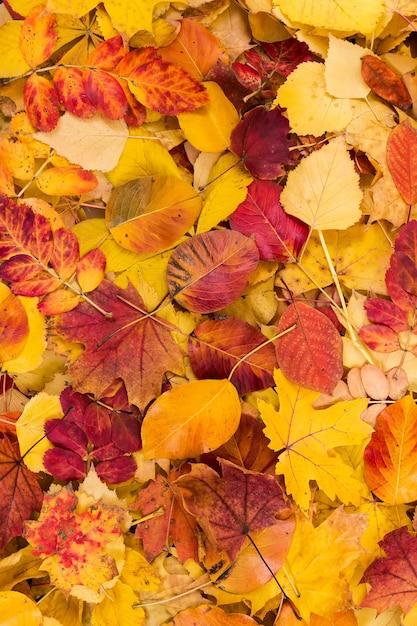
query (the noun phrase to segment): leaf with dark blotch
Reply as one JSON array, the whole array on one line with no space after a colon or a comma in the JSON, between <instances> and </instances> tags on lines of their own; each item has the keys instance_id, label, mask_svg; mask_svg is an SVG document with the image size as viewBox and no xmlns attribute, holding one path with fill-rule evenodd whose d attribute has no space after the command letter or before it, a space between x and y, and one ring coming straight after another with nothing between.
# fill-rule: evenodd
<instances>
[{"instance_id":1,"label":"leaf with dark blotch","mask_svg":"<svg viewBox=\"0 0 417 626\"><path fill-rule=\"evenodd\" d=\"M274 525L280 515L288 516L291 510L284 499L281 489L273 476L251 472L238 467L226 461L222 461L222 477L209 467L201 463L193 465L190 473L179 478L176 483L181 490L186 509L195 516L210 542L225 550L230 560L234 560L248 535L252 532Z\"/></svg>"},{"instance_id":2,"label":"leaf with dark blotch","mask_svg":"<svg viewBox=\"0 0 417 626\"><path fill-rule=\"evenodd\" d=\"M78 454L70 450L58 447L47 449L44 455L43 460L46 470L57 479L64 481L80 480L84 478L86 474L86 461Z\"/></svg>"},{"instance_id":3,"label":"leaf with dark blotch","mask_svg":"<svg viewBox=\"0 0 417 626\"><path fill-rule=\"evenodd\" d=\"M407 317L403 309L398 306L393 302L380 298L369 298L364 305L365 310L370 321L376 324L381 324L387 326L396 332L396 333L409 330L409 325Z\"/></svg>"},{"instance_id":4,"label":"leaf with dark blotch","mask_svg":"<svg viewBox=\"0 0 417 626\"><path fill-rule=\"evenodd\" d=\"M137 464L133 457L129 456L124 456L120 457L114 458L110 460L101 462L96 465L96 472L100 479L110 484L116 484L124 482L131 479L134 475L137 469Z\"/></svg>"},{"instance_id":5,"label":"leaf with dark blotch","mask_svg":"<svg viewBox=\"0 0 417 626\"><path fill-rule=\"evenodd\" d=\"M222 379L228 377L233 367L242 360L241 364L237 367L232 376L231 381L236 387L240 395L274 386L273 371L277 365L274 346L270 343L257 350L260 345L268 340L255 326L236 318L225 319L207 320L198 326L189 340L189 357L194 372L199 379L210 378ZM244 357L254 350L256 351L247 358Z\"/></svg>"},{"instance_id":6,"label":"leaf with dark blotch","mask_svg":"<svg viewBox=\"0 0 417 626\"><path fill-rule=\"evenodd\" d=\"M24 461L20 455L17 443L12 443L8 436L4 434L0 441L0 480L1 488L0 511L0 551L14 537L22 535L24 521L28 519L33 512L41 509L43 498L43 493L38 483L36 475L25 466Z\"/></svg>"},{"instance_id":7,"label":"leaf with dark blotch","mask_svg":"<svg viewBox=\"0 0 417 626\"><path fill-rule=\"evenodd\" d=\"M53 419L47 421L45 424L45 432L50 442L56 446L70 450L82 457L86 456L87 450L88 440L84 431L75 424L64 419Z\"/></svg>"},{"instance_id":8,"label":"leaf with dark blotch","mask_svg":"<svg viewBox=\"0 0 417 626\"><path fill-rule=\"evenodd\" d=\"M62 314L53 329L67 340L84 344L86 349L77 360L69 366L68 371L73 387L80 392L91 393L99 397L114 380L121 378L125 383L130 403L143 408L156 396L161 393L162 379L165 371L182 372L183 366L181 350L175 342L165 324L159 322L157 316L148 316L144 310L144 305L137 291L130 285L124 291L109 281L103 280L99 287L90 294L90 299L105 312L111 313L112 317L106 317L89 303L82 302L71 312Z\"/></svg>"},{"instance_id":9,"label":"leaf with dark blotch","mask_svg":"<svg viewBox=\"0 0 417 626\"><path fill-rule=\"evenodd\" d=\"M413 206L417 201L417 129L412 126L408 120L405 121L395 126L391 131L387 141L387 164L395 185L406 203Z\"/></svg>"},{"instance_id":10,"label":"leaf with dark blotch","mask_svg":"<svg viewBox=\"0 0 417 626\"><path fill-rule=\"evenodd\" d=\"M242 294L248 283L250 274L256 269L259 257L256 245L252 240L237 232L224 230L202 233L191 238L178 246L171 256L167 268L167 276L168 286L171 296L182 306L194 312L207 313L222 309Z\"/></svg>"},{"instance_id":11,"label":"leaf with dark blotch","mask_svg":"<svg viewBox=\"0 0 417 626\"><path fill-rule=\"evenodd\" d=\"M376 559L366 570L360 582L370 584L372 588L361 603L361 607L371 607L382 613L390 608L400 606L406 616L417 602L417 539L405 526L389 532L379 544L387 556Z\"/></svg>"},{"instance_id":12,"label":"leaf with dark blotch","mask_svg":"<svg viewBox=\"0 0 417 626\"><path fill-rule=\"evenodd\" d=\"M404 111L412 107L412 100L408 91L405 85L399 76L378 57L373 55L365 55L362 58L362 76L365 82L374 92L378 96Z\"/></svg>"},{"instance_id":13,"label":"leaf with dark blotch","mask_svg":"<svg viewBox=\"0 0 417 626\"><path fill-rule=\"evenodd\" d=\"M291 381L301 386L325 393L331 394L343 374L342 347L342 340L340 334L327 316L310 306L301 302L294 302L286 310L280 319L277 330L278 334L283 333L295 324L295 328L276 340L276 349L279 366L286 377Z\"/></svg>"},{"instance_id":14,"label":"leaf with dark blotch","mask_svg":"<svg viewBox=\"0 0 417 626\"><path fill-rule=\"evenodd\" d=\"M283 262L290 262L295 260L307 239L309 232L308 226L298 219L285 213L279 199L282 188L273 181L255 180L249 185L246 199L241 203L230 217L229 221L232 228L249 237L253 235L259 251L260 259L270 261L277 260Z\"/></svg>"},{"instance_id":15,"label":"leaf with dark blotch","mask_svg":"<svg viewBox=\"0 0 417 626\"><path fill-rule=\"evenodd\" d=\"M397 332L390 327L378 324L373 324L369 325L366 325L361 328L359 332L360 337L369 348L378 352L387 353L394 352L401 349L398 337Z\"/></svg>"},{"instance_id":16,"label":"leaf with dark blotch","mask_svg":"<svg viewBox=\"0 0 417 626\"><path fill-rule=\"evenodd\" d=\"M249 111L233 130L231 136L231 149L237 156L242 158L243 162L248 170L252 175L261 179L272 180L284 174L283 165L294 163L289 150L291 143L288 139L289 127L288 119L283 116L278 107L269 111L261 106Z\"/></svg>"}]
</instances>

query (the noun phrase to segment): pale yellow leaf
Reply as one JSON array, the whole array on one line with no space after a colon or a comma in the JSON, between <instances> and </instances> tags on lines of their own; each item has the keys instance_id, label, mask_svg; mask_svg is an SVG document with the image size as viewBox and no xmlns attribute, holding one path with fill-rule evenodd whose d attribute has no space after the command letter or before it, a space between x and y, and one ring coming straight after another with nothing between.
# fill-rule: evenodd
<instances>
[{"instance_id":1,"label":"pale yellow leaf","mask_svg":"<svg viewBox=\"0 0 417 626\"><path fill-rule=\"evenodd\" d=\"M352 119L352 111L350 99L335 98L328 93L326 89L324 64L312 61L302 63L290 74L285 82L278 90L275 103L286 109L292 130L301 135L311 135L319 136L326 132L342 131Z\"/></svg>"},{"instance_id":2,"label":"pale yellow leaf","mask_svg":"<svg viewBox=\"0 0 417 626\"><path fill-rule=\"evenodd\" d=\"M365 98L371 90L362 78L361 69L362 66L361 59L365 54L372 54L371 50L345 40L336 38L330 32L328 54L325 63L325 75L326 89L330 95L339 98Z\"/></svg>"},{"instance_id":3,"label":"pale yellow leaf","mask_svg":"<svg viewBox=\"0 0 417 626\"><path fill-rule=\"evenodd\" d=\"M340 137L332 140L320 150L314 152L302 160L295 170L289 172L286 185L281 195L281 202L286 212L302 220L314 229L320 230L339 229L345 229L357 222L362 215L360 207L362 196L362 192L359 186L359 176L355 170L354 165L347 151L344 139Z\"/></svg>"},{"instance_id":4,"label":"pale yellow leaf","mask_svg":"<svg viewBox=\"0 0 417 626\"><path fill-rule=\"evenodd\" d=\"M38 132L34 134L36 138L56 150L58 154L67 158L71 163L79 165L88 170L96 170L106 172L112 170L117 164L128 137L127 124L122 120L110 120L98 115L89 119L81 119L67 112L60 119L55 129L50 132Z\"/></svg>"},{"instance_id":5,"label":"pale yellow leaf","mask_svg":"<svg viewBox=\"0 0 417 626\"><path fill-rule=\"evenodd\" d=\"M19 46L19 41L22 25L22 21L10 21L0 26L0 56L1 60L0 69L0 78L9 78L19 76L26 73L31 69L25 60Z\"/></svg>"},{"instance_id":6,"label":"pale yellow leaf","mask_svg":"<svg viewBox=\"0 0 417 626\"><path fill-rule=\"evenodd\" d=\"M145 611L141 608L133 608L138 602L138 598L133 589L129 586L118 581L115 587L106 591L106 595L101 603L95 606L92 616L91 623L92 626L141 626L145 624Z\"/></svg>"},{"instance_id":7,"label":"pale yellow leaf","mask_svg":"<svg viewBox=\"0 0 417 626\"><path fill-rule=\"evenodd\" d=\"M186 138L194 147L203 152L221 152L229 147L231 132L240 120L240 117L234 106L226 96L218 84L214 82L207 81L203 83L209 95L210 99L209 103L193 111L179 114L177 118Z\"/></svg>"},{"instance_id":8,"label":"pale yellow leaf","mask_svg":"<svg viewBox=\"0 0 417 626\"><path fill-rule=\"evenodd\" d=\"M207 232L222 221L228 218L229 216L246 197L247 193L247 188L254 178L249 174L237 156L228 152L221 156L210 172L208 185L205 193L203 207L198 222L197 233Z\"/></svg>"},{"instance_id":9,"label":"pale yellow leaf","mask_svg":"<svg viewBox=\"0 0 417 626\"><path fill-rule=\"evenodd\" d=\"M172 389L159 396L146 414L142 426L142 439L145 458L168 457L172 459L183 459L196 457L201 454L215 449L227 441L235 432L239 424L241 412L239 398L235 387L227 380L214 380L206 379L189 382Z\"/></svg>"},{"instance_id":10,"label":"pale yellow leaf","mask_svg":"<svg viewBox=\"0 0 417 626\"><path fill-rule=\"evenodd\" d=\"M43 460L44 453L53 446L45 436L45 432L44 428L45 422L51 419L58 419L63 417L63 413L60 401L58 396L52 396L44 392L40 392L27 403L21 415L16 422L16 431L21 454L25 457L25 465L30 469L35 472L45 471Z\"/></svg>"},{"instance_id":11,"label":"pale yellow leaf","mask_svg":"<svg viewBox=\"0 0 417 626\"><path fill-rule=\"evenodd\" d=\"M225 48L231 63L246 50L252 47L251 39L252 35L247 19L246 13L233 1L225 10L221 11L216 20L210 26L210 30L219 40Z\"/></svg>"},{"instance_id":12,"label":"pale yellow leaf","mask_svg":"<svg viewBox=\"0 0 417 626\"><path fill-rule=\"evenodd\" d=\"M366 102L363 100L355 100L352 105L353 109L353 117L346 129L345 136L346 143L351 146L359 149L366 153L368 157L382 167L386 164L386 148L387 140L391 129L396 125L395 116L395 111L389 106L370 94Z\"/></svg>"},{"instance_id":13,"label":"pale yellow leaf","mask_svg":"<svg viewBox=\"0 0 417 626\"><path fill-rule=\"evenodd\" d=\"M383 13L385 5L384 0L364 0L359 3L346 0L273 0L273 5L278 7L287 18L295 25L302 25L311 26L321 30L342 31L345 35L357 33L371 34Z\"/></svg>"},{"instance_id":14,"label":"pale yellow leaf","mask_svg":"<svg viewBox=\"0 0 417 626\"><path fill-rule=\"evenodd\" d=\"M107 175L111 183L116 187L142 176L163 175L180 177L180 173L174 160L165 146L151 133L142 127L138 129L130 129L130 134L128 140L125 144L118 163Z\"/></svg>"},{"instance_id":15,"label":"pale yellow leaf","mask_svg":"<svg viewBox=\"0 0 417 626\"><path fill-rule=\"evenodd\" d=\"M29 336L23 349L17 357L7 360L2 363L2 371L17 374L29 372L33 370L40 365L44 353L46 349L46 323L45 316L41 314L37 307L38 302L38 298L19 296L18 297L26 311L29 324Z\"/></svg>"}]
</instances>

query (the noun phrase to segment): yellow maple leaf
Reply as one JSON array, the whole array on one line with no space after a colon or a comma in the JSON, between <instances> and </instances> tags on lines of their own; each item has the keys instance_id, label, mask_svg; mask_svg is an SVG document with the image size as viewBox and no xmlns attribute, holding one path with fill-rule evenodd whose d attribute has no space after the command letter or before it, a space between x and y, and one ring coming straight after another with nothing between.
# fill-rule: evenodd
<instances>
[{"instance_id":1,"label":"yellow maple leaf","mask_svg":"<svg viewBox=\"0 0 417 626\"><path fill-rule=\"evenodd\" d=\"M275 374L276 388L280 401L280 411L276 410L262 400L258 402L262 419L266 426L264 433L271 440L270 448L281 452L276 467L276 474L284 475L287 493L291 494L304 513L308 512L311 498L310 481L315 480L319 487L332 499L338 498L344 503L360 504L362 494L367 493L366 484L355 478L353 468L345 463L336 448L347 445L358 444L370 436L373 429L359 418L369 401L365 398L349 401L339 402L327 409L315 410L311 405L320 394L293 384L285 378L281 371L277 370Z\"/></svg>"},{"instance_id":2,"label":"yellow maple leaf","mask_svg":"<svg viewBox=\"0 0 417 626\"><path fill-rule=\"evenodd\" d=\"M385 5L384 0L365 0L360 3L353 3L349 0L273 0L273 5L278 7L287 18L296 26L310 26L322 31L326 30L343 32L344 36L356 33L368 34L372 33L383 14Z\"/></svg>"},{"instance_id":3,"label":"yellow maple leaf","mask_svg":"<svg viewBox=\"0 0 417 626\"><path fill-rule=\"evenodd\" d=\"M342 137L337 137L318 151L314 152L302 160L295 170L290 171L285 188L281 194L280 200L286 212L302 220L314 229L320 230L339 229L343 230L357 222L362 215L360 207L362 198L362 192L359 185L359 176L355 170L354 165L347 152L345 141Z\"/></svg>"},{"instance_id":4,"label":"yellow maple leaf","mask_svg":"<svg viewBox=\"0 0 417 626\"><path fill-rule=\"evenodd\" d=\"M327 132L341 131L352 121L352 108L350 100L346 98L335 98L327 92L325 76L325 64L309 61L298 65L296 69L290 74L285 82L278 90L274 104L287 109L287 113L292 130L301 135L311 135L319 136Z\"/></svg>"},{"instance_id":5,"label":"yellow maple leaf","mask_svg":"<svg viewBox=\"0 0 417 626\"><path fill-rule=\"evenodd\" d=\"M366 528L366 515L358 513L348 514L340 507L332 512L327 519L316 528L310 520L303 518L297 519L296 528L286 562L278 575L278 579L284 590L294 603L302 617L307 621L312 613L331 619L334 613L351 605L351 596L349 586L349 574L347 570L365 551L361 544L361 538Z\"/></svg>"}]
</instances>

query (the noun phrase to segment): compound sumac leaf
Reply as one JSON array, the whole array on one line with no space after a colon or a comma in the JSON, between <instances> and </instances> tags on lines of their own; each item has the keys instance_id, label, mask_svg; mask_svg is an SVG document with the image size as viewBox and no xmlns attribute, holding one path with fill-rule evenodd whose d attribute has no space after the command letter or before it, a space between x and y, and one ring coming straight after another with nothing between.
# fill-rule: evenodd
<instances>
[{"instance_id":1,"label":"compound sumac leaf","mask_svg":"<svg viewBox=\"0 0 417 626\"><path fill-rule=\"evenodd\" d=\"M107 483L112 484L117 484L128 480L132 478L138 466L132 456L121 456L123 457L113 458L107 461L102 461L96 465L97 476Z\"/></svg>"}]
</instances>

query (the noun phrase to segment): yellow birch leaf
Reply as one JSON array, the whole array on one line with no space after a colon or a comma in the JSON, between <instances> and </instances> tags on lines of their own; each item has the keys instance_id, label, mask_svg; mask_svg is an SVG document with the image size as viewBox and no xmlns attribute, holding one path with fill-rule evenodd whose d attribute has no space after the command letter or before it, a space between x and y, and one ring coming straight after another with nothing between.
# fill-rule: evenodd
<instances>
[{"instance_id":1,"label":"yellow birch leaf","mask_svg":"<svg viewBox=\"0 0 417 626\"><path fill-rule=\"evenodd\" d=\"M221 152L228 148L230 143L230 135L233 129L241 119L234 106L226 96L218 84L214 82L207 81L203 83L209 95L210 99L207 104L194 111L177 114L177 116L180 126L184 132L185 138L198 150L205 152Z\"/></svg>"},{"instance_id":2,"label":"yellow birch leaf","mask_svg":"<svg viewBox=\"0 0 417 626\"><path fill-rule=\"evenodd\" d=\"M19 41L23 21L10 21L0 26L0 57L2 61L0 65L0 78L9 78L23 75L31 69L29 65L24 58L19 46Z\"/></svg>"},{"instance_id":3,"label":"yellow birch leaf","mask_svg":"<svg viewBox=\"0 0 417 626\"><path fill-rule=\"evenodd\" d=\"M118 581L113 589L107 590L103 601L94 608L91 619L91 626L143 626L145 623L145 612L141 607L134 608L134 604L138 604L138 598L133 589L129 586Z\"/></svg>"},{"instance_id":4,"label":"yellow birch leaf","mask_svg":"<svg viewBox=\"0 0 417 626\"><path fill-rule=\"evenodd\" d=\"M353 3L349 0L294 0L273 0L273 5L278 7L287 18L295 25L311 26L321 30L342 31L345 35L357 33L368 34L372 33L384 12L385 4L384 0L365 0L359 3Z\"/></svg>"},{"instance_id":5,"label":"yellow birch leaf","mask_svg":"<svg viewBox=\"0 0 417 626\"><path fill-rule=\"evenodd\" d=\"M370 291L386 295L385 273L389 266L389 261L392 251L392 245L378 224L365 225L360 223L354 225L345 231L327 231L325 235L326 244L336 273L341 283L350 289ZM333 278L328 266L319 237L316 233L312 233L300 263L311 278L315 280L313 284L301 268L294 264L289 264L280 271L277 277L277 284L282 284L281 277L290 290L296 296L317 286L325 287L333 283Z\"/></svg>"},{"instance_id":6,"label":"yellow birch leaf","mask_svg":"<svg viewBox=\"0 0 417 626\"><path fill-rule=\"evenodd\" d=\"M311 135L319 136L327 132L343 131L352 119L352 107L349 99L335 98L327 92L325 78L325 64L309 61L298 65L279 89L274 103L286 109L291 129L301 135Z\"/></svg>"},{"instance_id":7,"label":"yellow birch leaf","mask_svg":"<svg viewBox=\"0 0 417 626\"><path fill-rule=\"evenodd\" d=\"M145 459L163 457L174 459L194 458L205 452L213 451L228 440L235 432L239 424L241 412L239 398L235 387L227 380L212 380L206 379L188 382L159 396L146 414L142 426L142 437Z\"/></svg>"},{"instance_id":8,"label":"yellow birch leaf","mask_svg":"<svg viewBox=\"0 0 417 626\"><path fill-rule=\"evenodd\" d=\"M362 64L360 59L366 54L372 54L371 50L345 40L336 38L330 32L329 37L329 47L327 57L325 63L325 75L326 89L330 95L339 98L364 98L369 94L370 89L363 79L361 71Z\"/></svg>"},{"instance_id":9,"label":"yellow birch leaf","mask_svg":"<svg viewBox=\"0 0 417 626\"><path fill-rule=\"evenodd\" d=\"M79 626L82 622L83 603L78 599L72 596L67 597L58 589L53 589L38 601L38 606L42 613L46 617L52 617L58 620L63 626Z\"/></svg>"},{"instance_id":10,"label":"yellow birch leaf","mask_svg":"<svg viewBox=\"0 0 417 626\"><path fill-rule=\"evenodd\" d=\"M361 539L366 527L366 516L360 513L348 514L340 507L332 512L328 518L316 528L309 519L297 518L296 528L286 562L278 576L279 581L286 593L294 603L303 618L309 623L311 612L331 620L335 612L350 605L350 594L348 572L346 571L365 551L361 544ZM299 596L295 595L291 582L294 584Z\"/></svg>"},{"instance_id":11,"label":"yellow birch leaf","mask_svg":"<svg viewBox=\"0 0 417 626\"><path fill-rule=\"evenodd\" d=\"M360 415L369 401L365 398L349 401L340 402L326 409L316 410L312 407L313 402L320 394L293 384L285 378L281 371L277 370L275 375L276 387L280 401L280 408L279 412L263 401L258 402L261 416L266 426L264 433L271 441L270 448L281 452L276 467L276 473L284 475L287 493L291 495L307 516L311 500L310 481L315 480L320 488L332 499L338 498L345 504L352 503L359 506L362 492L367 492L365 483L355 479L353 468L345 463L335 449L342 446L360 443L370 435L372 428L360 419Z\"/></svg>"},{"instance_id":12,"label":"yellow birch leaf","mask_svg":"<svg viewBox=\"0 0 417 626\"><path fill-rule=\"evenodd\" d=\"M18 296L19 299L26 311L29 324L29 334L25 346L18 356L3 362L2 366L2 370L15 374L19 374L29 372L39 366L46 348L46 321L44 315L41 314L37 306L38 302L37 298Z\"/></svg>"},{"instance_id":13,"label":"yellow birch leaf","mask_svg":"<svg viewBox=\"0 0 417 626\"><path fill-rule=\"evenodd\" d=\"M314 152L302 160L295 170L290 171L285 188L281 194L280 200L286 212L302 220L314 229L321 230L337 229L344 230L359 220L362 214L360 208L362 197L362 192L359 185L359 176L355 170L354 165L347 151L344 139L339 137L332 140L318 151Z\"/></svg>"},{"instance_id":14,"label":"yellow birch leaf","mask_svg":"<svg viewBox=\"0 0 417 626\"><path fill-rule=\"evenodd\" d=\"M386 105L371 94L369 94L367 101L361 100L356 100L353 104L353 117L345 132L345 139L347 144L365 152L370 159L381 167L386 166L386 150L387 140L391 129L396 125L395 118L395 113L390 106Z\"/></svg>"},{"instance_id":15,"label":"yellow birch leaf","mask_svg":"<svg viewBox=\"0 0 417 626\"><path fill-rule=\"evenodd\" d=\"M229 216L246 197L249 184L253 181L253 177L246 170L238 157L229 152L219 158L217 162L212 169L209 176L207 190L205 194L203 205L198 222L197 233L207 232L222 221L228 218Z\"/></svg>"},{"instance_id":16,"label":"yellow birch leaf","mask_svg":"<svg viewBox=\"0 0 417 626\"><path fill-rule=\"evenodd\" d=\"M0 591L0 611L2 624L13 626L43 626L44 622L42 614L34 601L22 593L14 591Z\"/></svg>"},{"instance_id":17,"label":"yellow birch leaf","mask_svg":"<svg viewBox=\"0 0 417 626\"><path fill-rule=\"evenodd\" d=\"M130 130L130 134L119 159L118 164L106 175L115 188L116 187L142 176L163 175L181 177L177 165L167 149L157 138L144 128Z\"/></svg>"},{"instance_id":18,"label":"yellow birch leaf","mask_svg":"<svg viewBox=\"0 0 417 626\"><path fill-rule=\"evenodd\" d=\"M37 395L30 399L16 423L16 431L21 454L25 456L25 465L34 472L45 471L43 460L44 453L53 446L45 436L44 426L46 421L63 417L63 413L60 401L58 396L52 396L44 392L37 393Z\"/></svg>"}]
</instances>

